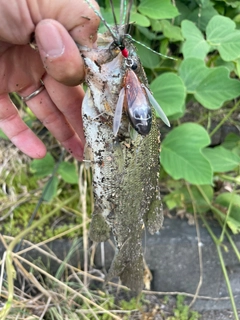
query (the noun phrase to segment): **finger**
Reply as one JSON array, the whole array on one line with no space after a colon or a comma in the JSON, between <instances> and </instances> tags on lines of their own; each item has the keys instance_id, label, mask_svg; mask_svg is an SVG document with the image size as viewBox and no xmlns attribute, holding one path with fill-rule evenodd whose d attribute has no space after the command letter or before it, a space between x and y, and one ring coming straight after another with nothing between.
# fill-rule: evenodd
<instances>
[{"instance_id":1,"label":"finger","mask_svg":"<svg viewBox=\"0 0 240 320\"><path fill-rule=\"evenodd\" d=\"M7 94L2 94L0 97L0 127L17 148L27 155L33 158L43 158L46 154L46 149L44 145L40 139L36 137L36 136L27 126L20 117L17 108L13 104Z\"/></svg>"},{"instance_id":2,"label":"finger","mask_svg":"<svg viewBox=\"0 0 240 320\"><path fill-rule=\"evenodd\" d=\"M99 27L100 21L100 19L94 11L86 1L83 1L83 3L81 3L81 23L80 21L76 22L74 27L72 28L67 27L71 35L76 42L80 44L89 47L90 49L95 42L96 42L97 38L97 32ZM88 1L91 2L93 8L94 7L99 13L100 9L99 6L96 1L90 1L92 0ZM61 23L65 26L65 20ZM78 1L78 5L80 4L79 0L76 1ZM70 20L68 16L68 18L68 23ZM78 18L79 20L79 16L78 14ZM74 11L73 9L72 14Z\"/></svg>"},{"instance_id":3,"label":"finger","mask_svg":"<svg viewBox=\"0 0 240 320\"><path fill-rule=\"evenodd\" d=\"M62 113L56 106L51 99L46 89L42 91L37 95L28 101L27 100L27 104L32 111L43 124L68 151L77 159L81 161L83 158L83 153L84 143L77 134L69 123L66 118ZM79 112L80 114L80 107ZM70 102L71 105L71 99Z\"/></svg>"},{"instance_id":4,"label":"finger","mask_svg":"<svg viewBox=\"0 0 240 320\"><path fill-rule=\"evenodd\" d=\"M1 64L0 73L1 85L0 89L1 93L8 92L16 92L21 90L33 84L37 87L39 86L39 80L45 72L39 53L32 49L28 44L24 46L10 46L5 52L0 55L0 66ZM0 47L2 47L2 43L0 43Z\"/></svg>"},{"instance_id":5,"label":"finger","mask_svg":"<svg viewBox=\"0 0 240 320\"><path fill-rule=\"evenodd\" d=\"M78 49L75 43L65 28L58 22L54 20L46 19L39 22L36 28L36 40L43 63L45 69L47 73L57 80L67 85L76 85L83 81L84 75L84 65Z\"/></svg>"},{"instance_id":6,"label":"finger","mask_svg":"<svg viewBox=\"0 0 240 320\"><path fill-rule=\"evenodd\" d=\"M85 143L85 138L83 128L81 109L82 103L84 96L84 92L83 88L79 85L74 87L69 87L62 84L58 82L48 75L44 76L44 83L50 97L53 102L65 117L69 123L76 132L80 138L84 146Z\"/></svg>"},{"instance_id":7,"label":"finger","mask_svg":"<svg viewBox=\"0 0 240 320\"><path fill-rule=\"evenodd\" d=\"M99 19L94 12L92 8L83 0L69 0L53 1L31 0L25 1L13 1L1 1L1 27L2 25L1 31L0 40L11 43L21 45L29 43L31 34L35 30L35 26L43 19L50 18L58 21L70 32L74 39L76 41L83 45L91 47L92 42L96 42L96 35L99 23ZM93 0L90 0L98 11L99 9L97 3Z\"/></svg>"}]
</instances>

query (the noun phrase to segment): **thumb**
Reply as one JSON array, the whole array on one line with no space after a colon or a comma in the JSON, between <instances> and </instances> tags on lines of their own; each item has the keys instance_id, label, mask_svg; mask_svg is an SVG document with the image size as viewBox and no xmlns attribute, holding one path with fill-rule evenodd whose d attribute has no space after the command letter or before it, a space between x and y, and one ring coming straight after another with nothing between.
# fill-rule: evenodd
<instances>
[{"instance_id":1,"label":"thumb","mask_svg":"<svg viewBox=\"0 0 240 320\"><path fill-rule=\"evenodd\" d=\"M83 81L84 75L84 64L77 47L74 41L65 28L60 23L55 20L46 19L41 21L36 25L35 35L37 44L42 61L46 72L56 80L66 85L77 85Z\"/></svg>"}]
</instances>

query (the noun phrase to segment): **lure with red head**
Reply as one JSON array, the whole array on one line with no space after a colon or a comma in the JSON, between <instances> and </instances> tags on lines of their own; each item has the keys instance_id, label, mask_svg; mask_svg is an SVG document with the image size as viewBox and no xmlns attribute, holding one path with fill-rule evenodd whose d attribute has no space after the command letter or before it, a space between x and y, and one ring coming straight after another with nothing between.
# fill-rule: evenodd
<instances>
[{"instance_id":1,"label":"lure with red head","mask_svg":"<svg viewBox=\"0 0 240 320\"><path fill-rule=\"evenodd\" d=\"M136 73L135 72L138 67L137 63L132 58L128 58L125 62L127 67L126 73L125 74L122 89L120 91L119 98L116 106L113 123L113 132L116 137L120 127L123 109L124 108L134 129L141 135L148 135L151 129L152 119L152 107L160 117L166 125L170 126L169 120L167 118L164 112L145 85L141 83Z\"/></svg>"},{"instance_id":2,"label":"lure with red head","mask_svg":"<svg viewBox=\"0 0 240 320\"><path fill-rule=\"evenodd\" d=\"M123 86L120 92L118 101L116 107L113 124L113 131L114 135L117 135L121 122L123 106L125 110L133 127L138 133L142 135L146 135L150 132L152 120L152 110L145 91L139 79L133 70L135 66L132 59L130 59L131 63L127 68L126 73L124 77Z\"/></svg>"},{"instance_id":3,"label":"lure with red head","mask_svg":"<svg viewBox=\"0 0 240 320\"><path fill-rule=\"evenodd\" d=\"M123 49L120 49L123 56L123 57L128 58L129 54L128 50L124 47Z\"/></svg>"}]
</instances>

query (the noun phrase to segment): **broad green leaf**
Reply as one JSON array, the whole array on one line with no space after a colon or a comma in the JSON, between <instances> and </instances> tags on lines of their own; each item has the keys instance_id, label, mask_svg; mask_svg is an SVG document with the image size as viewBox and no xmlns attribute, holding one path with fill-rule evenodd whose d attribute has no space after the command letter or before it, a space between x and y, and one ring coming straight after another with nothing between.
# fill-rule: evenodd
<instances>
[{"instance_id":1,"label":"broad green leaf","mask_svg":"<svg viewBox=\"0 0 240 320\"><path fill-rule=\"evenodd\" d=\"M30 166L30 170L35 176L39 177L43 177L48 175L51 174L54 168L55 164L53 157L52 158L51 154L47 153L45 157L42 159L36 159L31 162Z\"/></svg>"},{"instance_id":2,"label":"broad green leaf","mask_svg":"<svg viewBox=\"0 0 240 320\"><path fill-rule=\"evenodd\" d=\"M201 32L195 25L192 21L184 20L181 25L182 27L182 32L183 36L186 40L183 45L182 51L185 59L191 57L198 58L203 60L208 52L210 48L209 44L206 41L203 36Z\"/></svg>"},{"instance_id":3,"label":"broad green leaf","mask_svg":"<svg viewBox=\"0 0 240 320\"><path fill-rule=\"evenodd\" d=\"M208 0L203 0L205 1L201 1L201 8L200 5L188 15L187 19L192 21L195 22L200 30L205 30L208 23L211 19L213 16L218 15L218 12L214 9L213 4L212 2Z\"/></svg>"},{"instance_id":4,"label":"broad green leaf","mask_svg":"<svg viewBox=\"0 0 240 320\"><path fill-rule=\"evenodd\" d=\"M143 36L143 37L141 36L139 35L138 37L138 41L145 43L148 42L150 45L150 41L155 40L162 40L162 35L157 35L156 32L151 32L149 28L145 28L145 27L138 26L137 28ZM139 36L141 37L140 38L139 40L139 37Z\"/></svg>"},{"instance_id":5,"label":"broad green leaf","mask_svg":"<svg viewBox=\"0 0 240 320\"><path fill-rule=\"evenodd\" d=\"M139 12L151 18L156 19L170 19L176 17L179 13L176 7L172 5L171 1L169 0L160 0L162 1L156 0L142 0L138 8Z\"/></svg>"},{"instance_id":6,"label":"broad green leaf","mask_svg":"<svg viewBox=\"0 0 240 320\"><path fill-rule=\"evenodd\" d=\"M214 16L210 21L206 29L207 40L210 45L214 48L218 50L223 60L227 61L231 61L236 59L240 57L240 30L236 30L236 25L232 20L227 17L219 16Z\"/></svg>"},{"instance_id":7,"label":"broad green leaf","mask_svg":"<svg viewBox=\"0 0 240 320\"><path fill-rule=\"evenodd\" d=\"M160 21L160 23L162 26L163 35L172 41L182 41L184 40L180 27L174 25L170 23L171 22L167 20L164 20Z\"/></svg>"},{"instance_id":8,"label":"broad green leaf","mask_svg":"<svg viewBox=\"0 0 240 320\"><path fill-rule=\"evenodd\" d=\"M236 233L240 231L240 197L238 194L234 193L221 193L216 199L216 203L226 208L226 212L230 209L228 218L227 219L227 223L228 225L231 229L233 233Z\"/></svg>"},{"instance_id":9,"label":"broad green leaf","mask_svg":"<svg viewBox=\"0 0 240 320\"><path fill-rule=\"evenodd\" d=\"M78 184L78 175L76 169L76 165L75 167L74 163L65 162L61 162L60 166L59 164L58 172L61 176L65 182L72 184Z\"/></svg>"},{"instance_id":10,"label":"broad green leaf","mask_svg":"<svg viewBox=\"0 0 240 320\"><path fill-rule=\"evenodd\" d=\"M55 176L51 178L50 182L48 181L45 186L43 190L43 200L50 202L57 194L57 190L59 181L57 177L55 177Z\"/></svg>"},{"instance_id":11,"label":"broad green leaf","mask_svg":"<svg viewBox=\"0 0 240 320\"><path fill-rule=\"evenodd\" d=\"M209 203L211 203L213 198L213 188L209 185L202 185L201 188L201 192L200 192L198 187L196 186L191 186L191 194L189 194L189 191L187 187L182 188L182 192L184 199L184 204L185 202L187 212L193 213L194 212L194 208L196 208L198 213L203 213L208 211L210 207ZM204 197L202 193L202 191L204 193Z\"/></svg>"},{"instance_id":12,"label":"broad green leaf","mask_svg":"<svg viewBox=\"0 0 240 320\"><path fill-rule=\"evenodd\" d=\"M182 111L182 107L184 103L186 95L186 90L184 85L180 77L173 73L164 73L158 77L151 83L150 87L153 93L154 97L165 112L167 116L173 115Z\"/></svg>"},{"instance_id":13,"label":"broad green leaf","mask_svg":"<svg viewBox=\"0 0 240 320\"><path fill-rule=\"evenodd\" d=\"M239 148L240 150L240 136L237 134L233 133L229 133L226 137L223 143L222 144L223 147L227 149L233 150L235 148Z\"/></svg>"},{"instance_id":14,"label":"broad green leaf","mask_svg":"<svg viewBox=\"0 0 240 320\"><path fill-rule=\"evenodd\" d=\"M135 47L136 45L138 55L139 55L142 65L147 68L152 69L153 69L159 65L160 61L160 57L156 54L153 52L152 52L147 48L137 43L134 43ZM148 45L146 44L145 44L146 46Z\"/></svg>"},{"instance_id":15,"label":"broad green leaf","mask_svg":"<svg viewBox=\"0 0 240 320\"><path fill-rule=\"evenodd\" d=\"M185 5L181 0L177 0L176 2L176 6L178 10L180 13L180 15L179 15L174 19L175 25L181 25L181 22L184 20L188 20L188 17L191 12L192 12L191 8L188 7L190 6Z\"/></svg>"},{"instance_id":16,"label":"broad green leaf","mask_svg":"<svg viewBox=\"0 0 240 320\"><path fill-rule=\"evenodd\" d=\"M239 96L240 90L240 82L235 79L231 79L229 76L229 70L224 67L211 68L207 68L202 60L194 58L189 58L184 60L180 66L179 73L186 86L188 93L193 94L197 101L201 103L205 107L212 110L220 108L224 102L235 98Z\"/></svg>"},{"instance_id":17,"label":"broad green leaf","mask_svg":"<svg viewBox=\"0 0 240 320\"><path fill-rule=\"evenodd\" d=\"M221 193L216 199L216 203L217 203L227 208L231 207L230 213L231 217L235 217L240 223L240 195L237 194L232 192L233 193L226 192L225 193Z\"/></svg>"},{"instance_id":18,"label":"broad green leaf","mask_svg":"<svg viewBox=\"0 0 240 320\"><path fill-rule=\"evenodd\" d=\"M236 59L235 60L236 71L235 71L237 76L240 77L240 58Z\"/></svg>"},{"instance_id":19,"label":"broad green leaf","mask_svg":"<svg viewBox=\"0 0 240 320\"><path fill-rule=\"evenodd\" d=\"M231 100L239 96L240 92L240 82L236 79L230 79L229 75L229 71L224 67L217 67L219 68L210 69L211 71L206 78L202 80L202 81L197 88L195 93L195 97L201 104L207 108L212 110L220 108L225 101Z\"/></svg>"},{"instance_id":20,"label":"broad green leaf","mask_svg":"<svg viewBox=\"0 0 240 320\"><path fill-rule=\"evenodd\" d=\"M148 18L145 16L136 12L132 12L131 16L131 20L130 22L136 23L138 25L144 27L148 27L150 26L150 22Z\"/></svg>"},{"instance_id":21,"label":"broad green leaf","mask_svg":"<svg viewBox=\"0 0 240 320\"><path fill-rule=\"evenodd\" d=\"M205 185L201 186L202 193L203 191L204 193L205 198L196 186L191 186L191 194L189 194L189 190L186 186L182 185L181 188L176 188L176 186L174 186L175 189L170 193L168 195L164 196L163 200L167 205L169 210L171 210L177 207L179 208L183 208L188 212L194 213L194 207L197 208L197 212L200 213L206 212L209 208L209 203L211 203L213 198L213 188L209 185ZM207 197L208 201L205 201Z\"/></svg>"},{"instance_id":22,"label":"broad green leaf","mask_svg":"<svg viewBox=\"0 0 240 320\"><path fill-rule=\"evenodd\" d=\"M238 166L240 166L240 158L236 154L231 151L226 149L221 146L217 146L219 147L211 148L207 148L203 150L203 153L207 159L208 159L212 166L214 172L225 172L230 171L234 169Z\"/></svg>"},{"instance_id":23,"label":"broad green leaf","mask_svg":"<svg viewBox=\"0 0 240 320\"><path fill-rule=\"evenodd\" d=\"M211 142L208 134L204 128L199 125L192 123L185 123L173 129L165 138L162 143L161 162L165 170L169 174L175 179L180 179L182 178L193 184L198 184L200 185L212 183L212 169L210 164L206 158L203 155L201 150Z\"/></svg>"},{"instance_id":24,"label":"broad green leaf","mask_svg":"<svg viewBox=\"0 0 240 320\"><path fill-rule=\"evenodd\" d=\"M196 90L196 89L200 84L209 74L211 72L209 68L206 67L204 61L196 58L189 58L184 60L183 60L180 66L179 70L179 74L183 81L187 89L187 92L190 93L194 94Z\"/></svg>"},{"instance_id":25,"label":"broad green leaf","mask_svg":"<svg viewBox=\"0 0 240 320\"><path fill-rule=\"evenodd\" d=\"M236 72L237 65L237 61L225 61L219 56L218 55L214 61L214 66L217 67L223 66L223 67L227 68L230 73L233 71L234 72Z\"/></svg>"}]
</instances>

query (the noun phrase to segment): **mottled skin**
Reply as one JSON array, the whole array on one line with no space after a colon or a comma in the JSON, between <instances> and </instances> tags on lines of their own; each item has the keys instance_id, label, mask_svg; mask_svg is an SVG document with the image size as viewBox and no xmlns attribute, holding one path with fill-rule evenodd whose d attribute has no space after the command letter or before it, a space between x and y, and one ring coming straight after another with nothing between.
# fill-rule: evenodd
<instances>
[{"instance_id":1,"label":"mottled skin","mask_svg":"<svg viewBox=\"0 0 240 320\"><path fill-rule=\"evenodd\" d=\"M110 230L113 234L117 248L116 253L108 274L106 281L118 275L123 283L138 294L143 288L143 269L142 236L144 224L151 233L157 232L161 227L163 219L158 178L159 170L160 135L154 110L152 110L153 116L151 132L146 136L139 135L131 126L125 111L123 113L121 124L117 137L112 134L114 112L126 70L125 62L121 52L108 43L94 50L81 50L86 66L86 81L88 88L83 104L82 112L86 139L85 159L91 160L93 175L93 188L95 203L90 232L90 236L93 241L99 242L106 241L110 236ZM139 66L136 73L143 83L148 86L144 71L136 55L134 46L129 43L127 48L130 52L130 56L136 59Z\"/></svg>"}]
</instances>

